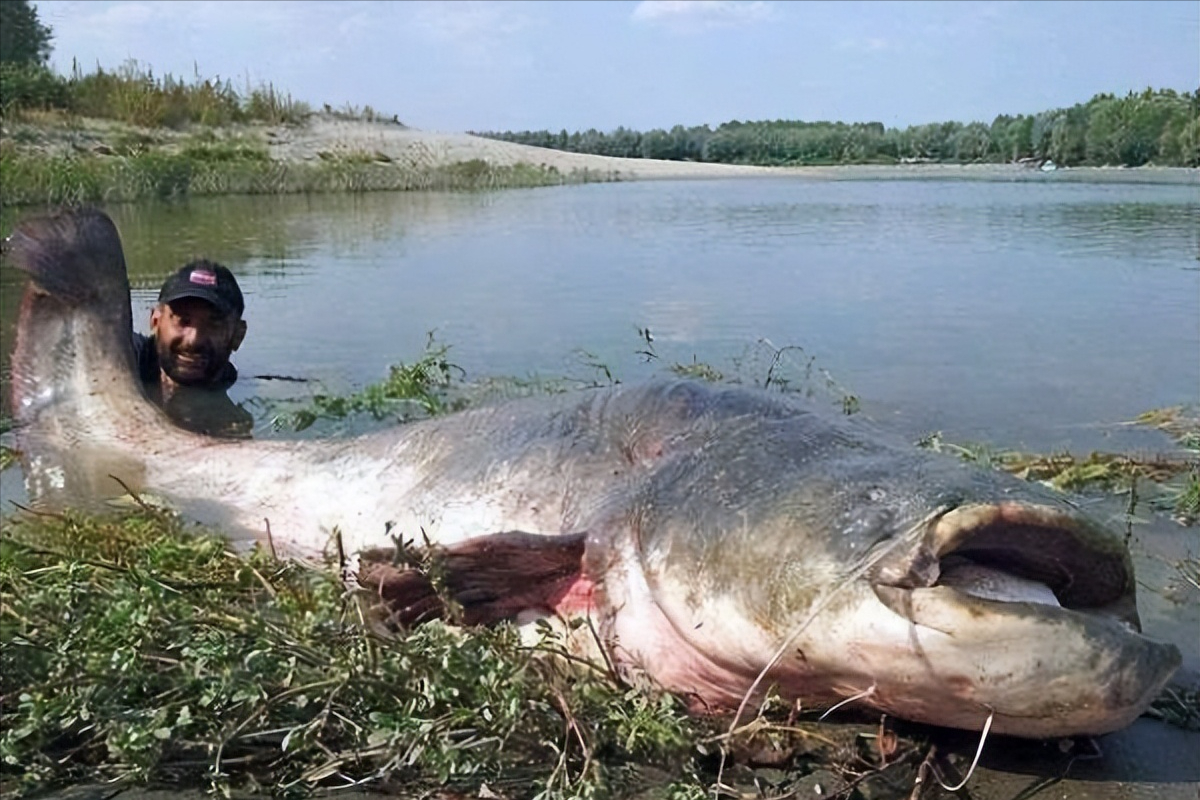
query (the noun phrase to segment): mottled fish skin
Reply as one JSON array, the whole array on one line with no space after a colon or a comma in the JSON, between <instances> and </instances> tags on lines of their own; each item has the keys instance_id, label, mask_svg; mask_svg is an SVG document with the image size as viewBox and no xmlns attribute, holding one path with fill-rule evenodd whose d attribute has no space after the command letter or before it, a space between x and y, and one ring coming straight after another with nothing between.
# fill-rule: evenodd
<instances>
[{"instance_id":1,"label":"mottled fish skin","mask_svg":"<svg viewBox=\"0 0 1200 800\"><path fill-rule=\"evenodd\" d=\"M1180 663L1179 651L1138 634L1132 563L1121 541L1051 491L899 442L862 420L822 410L794 397L736 387L670 381L498 403L355 438L295 442L215 440L177 429L143 394L134 369L128 280L117 229L101 211L77 208L22 222L9 243L14 263L29 274L12 362L15 431L31 499L38 507L98 507L130 491L166 502L186 517L213 526L244 548L268 540L282 554L318 560L329 553L336 532L395 623L413 624L443 611L422 575L394 568L388 557L395 533L419 542L424 534L446 559L448 586L473 624L551 614L589 616L606 658L627 681L686 696L697 710L724 711L773 691L811 706L850 698L906 719L979 731L991 715L994 731L1032 738L1103 733L1125 726L1143 711ZM943 567L955 580L938 583Z\"/></svg>"}]
</instances>

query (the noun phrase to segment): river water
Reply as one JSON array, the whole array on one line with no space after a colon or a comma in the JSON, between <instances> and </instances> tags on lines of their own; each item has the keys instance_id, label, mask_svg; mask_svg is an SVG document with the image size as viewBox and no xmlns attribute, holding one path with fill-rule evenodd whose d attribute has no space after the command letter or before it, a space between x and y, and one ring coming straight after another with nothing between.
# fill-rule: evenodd
<instances>
[{"instance_id":1,"label":"river water","mask_svg":"<svg viewBox=\"0 0 1200 800\"><path fill-rule=\"evenodd\" d=\"M251 376L285 374L340 392L384 377L390 364L419 357L430 329L471 376L595 375L581 349L625 381L695 358L753 381L765 378L771 346L788 348L783 367L824 369L864 405L914 435L940 429L949 438L1031 449L1112 449L1117 424L1151 408L1197 400L1200 390L1200 186L906 181L741 180L588 185L479 194L408 193L200 199L181 205L122 205L109 208L122 233L134 287L135 325L144 328L158 285L168 272L197 255L220 260L237 272L246 294L249 336L235 360L242 373L235 399L298 391ZM3 332L9 341L21 279L7 266L1 274ZM638 329L650 329L658 359L647 363ZM15 212L7 211L0 227L10 231Z\"/></svg>"},{"instance_id":2,"label":"river water","mask_svg":"<svg viewBox=\"0 0 1200 800\"><path fill-rule=\"evenodd\" d=\"M235 270L246 296L249 335L234 359L243 377L231 392L236 400L271 401L322 391L344 392L384 377L390 364L419 358L431 330L469 376L568 376L586 380L634 380L697 360L748 382L764 380L777 350L783 353L772 374L810 383L822 403L852 392L864 412L912 439L940 430L946 439L1035 451L1156 451L1172 447L1163 434L1121 424L1148 409L1200 401L1200 185L895 181L820 182L774 178L586 185L477 194L416 193L195 199L181 204L137 204L108 207L123 236L132 281L135 325L143 330L163 276L194 256L215 259ZM1200 533L1144 512L1132 528L1147 630L1180 644L1188 669L1200 670L1200 596L1174 574L1174 562L1200 552ZM7 264L0 269L0 324L5 376L21 279ZM1096 513L1124 525L1121 500L1096 501ZM255 435L274 436L268 414L264 411ZM4 211L0 232L8 234L19 212ZM17 492L10 469L4 483L7 498ZM304 382L255 377L284 375Z\"/></svg>"}]
</instances>

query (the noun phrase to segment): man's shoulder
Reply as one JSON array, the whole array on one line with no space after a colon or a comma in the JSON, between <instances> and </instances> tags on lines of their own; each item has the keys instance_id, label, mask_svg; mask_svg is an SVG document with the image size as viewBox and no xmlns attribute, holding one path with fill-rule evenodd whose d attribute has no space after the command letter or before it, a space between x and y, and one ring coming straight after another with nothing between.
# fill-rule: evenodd
<instances>
[{"instance_id":1,"label":"man's shoulder","mask_svg":"<svg viewBox=\"0 0 1200 800\"><path fill-rule=\"evenodd\" d=\"M213 385L213 389L227 390L238 380L238 372L235 366L230 362L226 362L225 366Z\"/></svg>"},{"instance_id":2,"label":"man's shoulder","mask_svg":"<svg viewBox=\"0 0 1200 800\"><path fill-rule=\"evenodd\" d=\"M153 337L136 332L132 333L132 341L139 378L145 383L158 382L160 375L160 369Z\"/></svg>"}]
</instances>

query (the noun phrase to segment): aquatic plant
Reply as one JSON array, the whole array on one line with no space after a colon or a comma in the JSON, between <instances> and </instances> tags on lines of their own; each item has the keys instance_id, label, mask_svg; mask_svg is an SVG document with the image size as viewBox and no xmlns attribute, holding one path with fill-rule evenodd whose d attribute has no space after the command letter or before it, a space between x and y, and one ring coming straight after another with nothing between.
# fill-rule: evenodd
<instances>
[{"instance_id":1,"label":"aquatic plant","mask_svg":"<svg viewBox=\"0 0 1200 800\"><path fill-rule=\"evenodd\" d=\"M1139 484L1152 487L1149 503L1153 509L1168 511L1180 524L1191 525L1200 519L1200 439L1197 435L1200 419L1182 406L1145 412L1130 423L1155 427L1169 434L1180 447L1179 451L1147 455L1095 452L1081 458L1068 452L1050 453L1028 453L997 448L981 443L956 443L945 441L939 431L919 439L917 447L955 454L968 461L1005 470L1024 479L1042 482L1060 491L1069 492L1102 491L1129 495L1131 515L1139 500Z\"/></svg>"},{"instance_id":2,"label":"aquatic plant","mask_svg":"<svg viewBox=\"0 0 1200 800\"><path fill-rule=\"evenodd\" d=\"M390 416L401 422L431 416L465 407L465 399L452 397L452 391L465 375L465 371L448 360L449 345L438 343L432 330L427 336L424 352L411 364L399 363L391 366L387 377L358 391L343 395L315 394L305 407L277 414L272 421L273 427L303 431L320 419L343 419L354 413L368 413L377 420Z\"/></svg>"}]
</instances>

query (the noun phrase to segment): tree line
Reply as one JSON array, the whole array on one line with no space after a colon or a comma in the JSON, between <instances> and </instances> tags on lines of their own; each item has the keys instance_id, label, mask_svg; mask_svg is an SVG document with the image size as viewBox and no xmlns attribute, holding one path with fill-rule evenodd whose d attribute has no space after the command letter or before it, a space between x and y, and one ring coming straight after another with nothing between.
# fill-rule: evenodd
<instances>
[{"instance_id":1,"label":"tree line","mask_svg":"<svg viewBox=\"0 0 1200 800\"><path fill-rule=\"evenodd\" d=\"M947 122L888 129L881 123L810 122L791 120L726 122L713 129L707 125L640 131L619 127L613 131L565 131L475 132L479 136L566 151L612 156L759 165L814 165L931 162L965 163L1052 162L1058 165L1200 166L1200 88L1191 93L1149 89L1122 97L1100 93L1086 103L1029 115L999 115L990 124Z\"/></svg>"}]
</instances>

